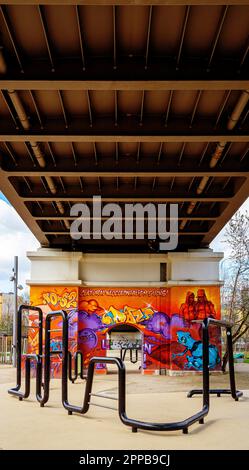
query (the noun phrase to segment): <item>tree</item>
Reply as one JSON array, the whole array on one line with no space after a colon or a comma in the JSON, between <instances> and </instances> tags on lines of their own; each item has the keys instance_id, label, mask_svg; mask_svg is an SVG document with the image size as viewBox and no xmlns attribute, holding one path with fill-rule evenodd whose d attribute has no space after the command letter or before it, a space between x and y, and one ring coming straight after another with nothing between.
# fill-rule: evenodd
<instances>
[{"instance_id":1,"label":"tree","mask_svg":"<svg viewBox=\"0 0 249 470\"><path fill-rule=\"evenodd\" d=\"M238 212L230 221L225 233L225 242L230 249L230 253L228 267L225 271L225 282L222 295L223 315L229 321L233 323L232 334L233 345L242 337L248 336L249 328L249 216L247 212L244 214ZM228 352L226 349L222 363L222 370L225 371L228 360Z\"/></svg>"},{"instance_id":2,"label":"tree","mask_svg":"<svg viewBox=\"0 0 249 470\"><path fill-rule=\"evenodd\" d=\"M7 335L12 337L13 333L13 323L14 305L14 301L13 294L8 294L4 296L3 304L3 308L2 317L0 320L0 334L1 332ZM28 293L24 291L25 292L20 295L18 295L18 300L17 298L18 306L18 307L23 304L29 304L29 297ZM24 315L23 324L24 328L27 325L27 321Z\"/></svg>"}]
</instances>

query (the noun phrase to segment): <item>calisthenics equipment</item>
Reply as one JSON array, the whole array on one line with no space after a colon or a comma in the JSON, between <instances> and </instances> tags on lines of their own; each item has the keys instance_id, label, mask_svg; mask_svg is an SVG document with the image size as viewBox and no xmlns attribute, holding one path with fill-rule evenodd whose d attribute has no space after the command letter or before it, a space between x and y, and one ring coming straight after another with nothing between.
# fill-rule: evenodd
<instances>
[{"instance_id":1,"label":"calisthenics equipment","mask_svg":"<svg viewBox=\"0 0 249 470\"><path fill-rule=\"evenodd\" d=\"M214 325L226 328L226 331L231 332L231 324L209 318L201 321L203 352L202 356L203 366L203 387L199 390L190 390L188 397L193 396L195 393L203 395L202 406L201 410L189 417L181 421L162 423L157 423L142 421L128 417L126 411L126 376L124 363L120 358L114 357L92 357L89 362L88 371L86 378L86 383L82 406L77 406L68 402L68 370L70 370L69 361L71 358L68 352L68 317L66 312L62 310L48 313L45 320L45 351L43 357L42 350L42 311L37 307L21 306L18 311L17 370L17 383L16 387L8 390L9 393L19 397L19 399L27 398L30 393L30 363L33 359L36 363L36 398L42 407L46 404L49 399L50 377L50 342L51 322L54 317L61 317L62 321L62 348L59 352L62 356L62 374L61 379L62 403L70 416L74 413L85 414L87 413L91 405L116 410L122 423L132 428L132 432L136 432L140 429L151 431L171 431L182 430L183 434L188 434L188 428L195 423L204 424L204 418L208 415L210 404L209 369L209 328ZM36 310L39 316L38 355L33 355L28 354L24 357L25 361L25 390L23 394L20 390L21 386L21 326L22 314L24 310ZM95 364L113 364L117 366L118 372L118 397L113 397L109 395L92 393L92 388L94 376ZM232 346L232 342L228 341L230 373L230 380L231 390L226 390L220 389L210 392L219 394L224 393L228 393L232 395L234 399L238 399L243 393L236 390L233 362ZM117 408L98 404L91 401L91 397L97 397L117 401L118 405ZM42 373L44 367L44 390L41 394L42 382Z\"/></svg>"}]
</instances>

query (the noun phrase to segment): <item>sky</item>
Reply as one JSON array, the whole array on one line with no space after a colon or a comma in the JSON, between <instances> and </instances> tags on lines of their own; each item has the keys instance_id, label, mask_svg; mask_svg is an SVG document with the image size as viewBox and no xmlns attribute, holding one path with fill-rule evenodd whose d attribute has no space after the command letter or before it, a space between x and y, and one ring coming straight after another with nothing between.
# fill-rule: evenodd
<instances>
[{"instance_id":1,"label":"sky","mask_svg":"<svg viewBox=\"0 0 249 470\"><path fill-rule=\"evenodd\" d=\"M26 280L30 278L30 262L26 257L26 252L35 250L40 246L39 243L13 208L4 196L0 191L0 292L8 292L13 291L13 282L8 281L12 273L14 256L17 255L19 258L19 283L25 287ZM229 251L223 241L224 237L225 227L209 246L216 251L225 252L225 257L229 257ZM249 210L249 197L246 202L240 208L241 211Z\"/></svg>"}]
</instances>

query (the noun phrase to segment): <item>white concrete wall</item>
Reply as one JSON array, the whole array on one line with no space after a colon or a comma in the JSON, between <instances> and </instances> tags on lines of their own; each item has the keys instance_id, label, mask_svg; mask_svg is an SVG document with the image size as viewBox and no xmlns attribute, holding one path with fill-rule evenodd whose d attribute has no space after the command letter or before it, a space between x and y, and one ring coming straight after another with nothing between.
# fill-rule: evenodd
<instances>
[{"instance_id":1,"label":"white concrete wall","mask_svg":"<svg viewBox=\"0 0 249 470\"><path fill-rule=\"evenodd\" d=\"M168 253L168 283L176 285L187 284L189 285L198 283L199 284L207 283L210 284L216 284L220 282L219 271L219 263L223 257L223 253L216 253L211 250L196 250L183 253Z\"/></svg>"},{"instance_id":2,"label":"white concrete wall","mask_svg":"<svg viewBox=\"0 0 249 470\"><path fill-rule=\"evenodd\" d=\"M219 277L219 263L223 256L223 253L214 253L211 249L194 250L184 253L152 254L84 254L77 252L64 252L60 250L42 248L34 252L28 252L27 255L31 262L31 278L26 282L30 285L36 285L49 284L58 285L127 286L156 286L189 285L195 284L202 285L216 285L221 284ZM167 282L160 282L160 263L167 263Z\"/></svg>"}]
</instances>

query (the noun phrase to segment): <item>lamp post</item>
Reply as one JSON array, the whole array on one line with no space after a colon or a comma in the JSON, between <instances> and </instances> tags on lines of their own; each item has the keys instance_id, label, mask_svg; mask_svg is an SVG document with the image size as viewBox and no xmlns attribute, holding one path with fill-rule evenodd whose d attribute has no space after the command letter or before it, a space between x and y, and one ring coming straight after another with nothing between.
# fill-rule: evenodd
<instances>
[{"instance_id":1,"label":"lamp post","mask_svg":"<svg viewBox=\"0 0 249 470\"><path fill-rule=\"evenodd\" d=\"M13 274L10 278L10 282L11 280L14 284L14 301L13 322L13 348L12 361L13 367L16 367L16 362L17 364L16 357L17 336L17 320L18 300L18 289L21 290L23 289L22 285L18 285L18 256L14 256L14 266L12 270Z\"/></svg>"}]
</instances>

